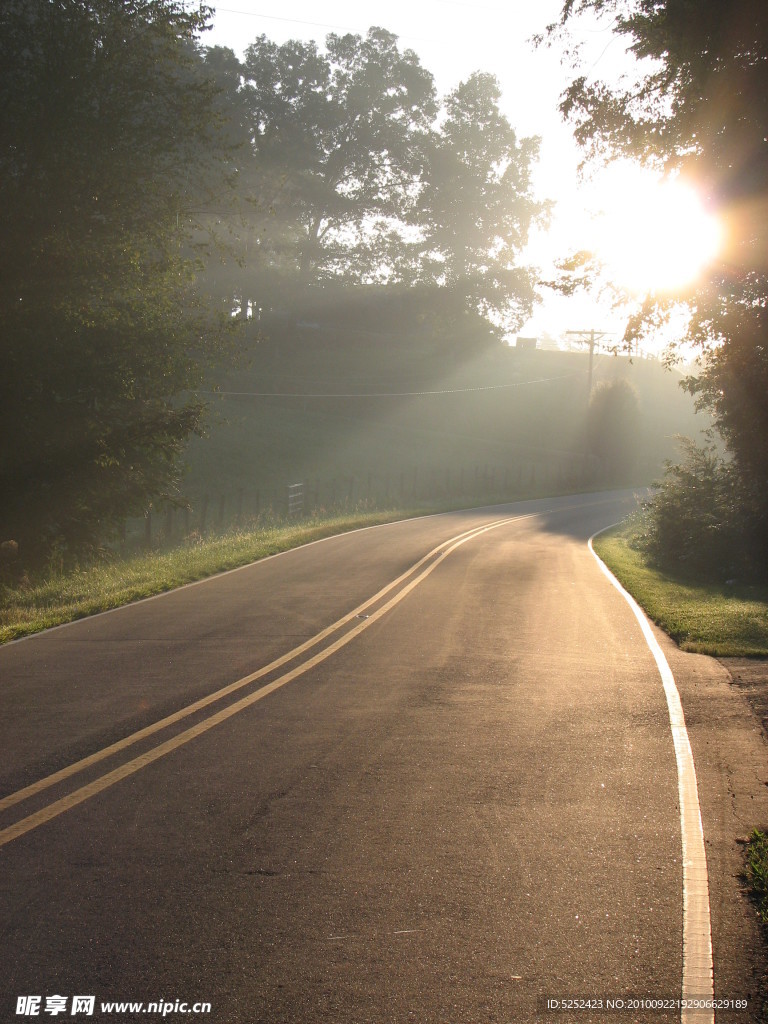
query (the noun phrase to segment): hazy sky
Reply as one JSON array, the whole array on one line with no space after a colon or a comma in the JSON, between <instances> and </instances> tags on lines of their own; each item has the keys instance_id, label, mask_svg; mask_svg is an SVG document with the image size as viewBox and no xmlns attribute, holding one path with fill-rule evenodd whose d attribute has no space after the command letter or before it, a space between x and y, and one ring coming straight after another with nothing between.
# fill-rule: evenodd
<instances>
[{"instance_id":1,"label":"hazy sky","mask_svg":"<svg viewBox=\"0 0 768 1024\"><path fill-rule=\"evenodd\" d=\"M568 127L562 123L557 107L560 94L568 82L567 71L561 65L559 50L534 46L530 38L559 16L561 0L477 0L390 0L386 5L367 0L326 0L321 4L307 0L283 0L279 6L266 0L233 0L215 9L212 31L206 33L205 44L229 46L239 54L261 33L280 43L289 38L314 39L321 43L330 31L364 33L374 24L398 34L402 47L416 50L423 65L434 75L439 93L444 94L475 71L492 72L502 87L502 108L520 136L541 136L541 158L535 177L538 196L558 201L556 221L547 238L535 238L530 252L537 262L582 243L586 208L594 202L588 191L578 190L577 171L579 156ZM597 328L621 331L623 324L609 310L597 308L592 300L548 298L530 322L521 329L520 334L559 333L568 328ZM621 64L622 47L605 25L587 23L581 30L586 69L596 75L610 75Z\"/></svg>"}]
</instances>

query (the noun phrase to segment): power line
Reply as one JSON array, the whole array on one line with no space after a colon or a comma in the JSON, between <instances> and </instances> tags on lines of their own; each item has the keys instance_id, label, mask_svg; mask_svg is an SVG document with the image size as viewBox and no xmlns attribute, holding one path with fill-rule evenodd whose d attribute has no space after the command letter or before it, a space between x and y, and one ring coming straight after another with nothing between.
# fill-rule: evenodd
<instances>
[{"instance_id":1,"label":"power line","mask_svg":"<svg viewBox=\"0 0 768 1024\"><path fill-rule=\"evenodd\" d=\"M347 25L325 23L302 19L265 14L254 11L246 11L216 6L214 13L222 12L236 15L286 23L353 33L360 31ZM394 33L401 39L412 42L433 43L446 43L449 41L431 37L416 36L408 33ZM482 10L495 13L497 9L486 7L478 8L471 4L462 3L457 0L435 0L440 3L448 3L453 6L464 7L473 11Z\"/></svg>"},{"instance_id":2,"label":"power line","mask_svg":"<svg viewBox=\"0 0 768 1024\"><path fill-rule=\"evenodd\" d=\"M340 31L355 31L348 26L335 25L331 24L286 17L264 14L258 12L237 10L223 7L215 7L215 12L231 13L242 16L253 17L268 20L332 29Z\"/></svg>"},{"instance_id":3,"label":"power line","mask_svg":"<svg viewBox=\"0 0 768 1024\"><path fill-rule=\"evenodd\" d=\"M405 392L359 392L337 393L269 392L217 391L197 390L195 394L228 397L291 398L307 399L324 398L340 399L355 398L382 398L436 396L444 395L483 392L515 388L533 384L545 383L572 378L581 374L573 373L554 377L515 382L507 384L436 390Z\"/></svg>"},{"instance_id":4,"label":"power line","mask_svg":"<svg viewBox=\"0 0 768 1024\"><path fill-rule=\"evenodd\" d=\"M591 394L592 386L593 366L594 352L596 344L610 333L605 331L599 332L593 328L586 330L572 330L566 331L566 335L573 335L578 336L580 341L589 343L588 391L588 398Z\"/></svg>"},{"instance_id":5,"label":"power line","mask_svg":"<svg viewBox=\"0 0 768 1024\"><path fill-rule=\"evenodd\" d=\"M216 7L215 12L220 12L292 24L333 30L348 33L358 33L360 30L347 25L339 25L294 18L270 15L252 11L244 11L221 7ZM442 41L438 39L396 33L399 39L403 39L412 42L433 43Z\"/></svg>"}]
</instances>

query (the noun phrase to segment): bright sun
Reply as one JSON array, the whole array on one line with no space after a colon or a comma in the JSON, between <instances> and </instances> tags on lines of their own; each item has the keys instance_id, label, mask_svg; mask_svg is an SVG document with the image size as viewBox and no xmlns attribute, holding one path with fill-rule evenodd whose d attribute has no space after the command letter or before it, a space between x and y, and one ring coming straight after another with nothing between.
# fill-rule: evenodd
<instances>
[{"instance_id":1,"label":"bright sun","mask_svg":"<svg viewBox=\"0 0 768 1024\"><path fill-rule=\"evenodd\" d=\"M617 284L633 292L675 292L692 283L715 257L721 244L721 228L717 219L707 212L695 190L678 181L662 180L634 165L617 162L605 170L595 182L600 212L593 219L590 248L605 266L608 276Z\"/></svg>"}]
</instances>

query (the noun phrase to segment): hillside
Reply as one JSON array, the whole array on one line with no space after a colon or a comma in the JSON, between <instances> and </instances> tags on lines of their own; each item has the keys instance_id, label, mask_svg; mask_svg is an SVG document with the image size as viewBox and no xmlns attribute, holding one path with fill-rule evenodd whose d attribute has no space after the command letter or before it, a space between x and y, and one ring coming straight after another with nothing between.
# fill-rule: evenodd
<instances>
[{"instance_id":1,"label":"hillside","mask_svg":"<svg viewBox=\"0 0 768 1024\"><path fill-rule=\"evenodd\" d=\"M483 347L467 355L411 344L386 332L330 330L304 322L274 341L243 337L243 365L217 380L218 395L212 396L209 435L190 444L184 491L196 508L207 494L210 501L244 513L284 502L286 484L303 481L312 500L325 507L342 502L479 497L614 483L647 483L660 472L664 459L675 455L674 434L696 434L705 425L678 384L679 376L665 370L657 361L596 354L593 383L622 376L637 390L641 415L641 456L620 480L605 480L599 461L585 454L588 356L586 352L522 351L504 346Z\"/></svg>"}]
</instances>

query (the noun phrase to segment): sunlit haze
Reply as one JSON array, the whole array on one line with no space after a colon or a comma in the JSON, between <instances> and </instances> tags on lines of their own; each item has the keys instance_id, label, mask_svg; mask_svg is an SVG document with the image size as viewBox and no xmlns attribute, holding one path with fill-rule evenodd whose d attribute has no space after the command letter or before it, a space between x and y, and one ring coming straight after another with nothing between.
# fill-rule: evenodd
<instances>
[{"instance_id":1,"label":"sunlit haze","mask_svg":"<svg viewBox=\"0 0 768 1024\"><path fill-rule=\"evenodd\" d=\"M594 184L600 205L585 232L585 244L605 267L607 277L632 293L675 292L692 283L716 256L721 240L720 225L716 218L707 212L694 189L678 181L663 181L651 172L626 162L616 162L601 173Z\"/></svg>"}]
</instances>

